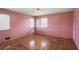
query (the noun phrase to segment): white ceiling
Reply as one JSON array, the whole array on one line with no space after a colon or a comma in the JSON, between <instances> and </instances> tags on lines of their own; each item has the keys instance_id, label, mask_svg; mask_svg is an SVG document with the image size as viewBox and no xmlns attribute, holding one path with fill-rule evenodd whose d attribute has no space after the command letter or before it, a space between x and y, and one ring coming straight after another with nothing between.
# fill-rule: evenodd
<instances>
[{"instance_id":1,"label":"white ceiling","mask_svg":"<svg viewBox=\"0 0 79 59\"><path fill-rule=\"evenodd\" d=\"M73 11L73 8L43 8L39 9L42 11L38 12L34 10L36 10L36 8L5 8L12 11L14 11L25 14L33 16L37 16L41 15L52 14L58 13L65 12Z\"/></svg>"}]
</instances>

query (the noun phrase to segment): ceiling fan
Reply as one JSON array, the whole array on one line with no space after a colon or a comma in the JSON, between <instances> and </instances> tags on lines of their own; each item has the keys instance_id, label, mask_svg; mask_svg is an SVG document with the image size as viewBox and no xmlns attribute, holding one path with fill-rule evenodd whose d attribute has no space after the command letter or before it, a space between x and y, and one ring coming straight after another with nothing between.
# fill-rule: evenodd
<instances>
[{"instance_id":1,"label":"ceiling fan","mask_svg":"<svg viewBox=\"0 0 79 59\"><path fill-rule=\"evenodd\" d=\"M46 10L44 9L46 8L34 8L33 13L39 13Z\"/></svg>"}]
</instances>

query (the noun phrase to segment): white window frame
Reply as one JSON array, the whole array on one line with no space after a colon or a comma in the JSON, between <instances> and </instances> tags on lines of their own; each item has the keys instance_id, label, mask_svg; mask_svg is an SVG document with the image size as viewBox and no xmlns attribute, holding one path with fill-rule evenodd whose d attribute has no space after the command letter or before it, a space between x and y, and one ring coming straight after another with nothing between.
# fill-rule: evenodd
<instances>
[{"instance_id":1,"label":"white window frame","mask_svg":"<svg viewBox=\"0 0 79 59\"><path fill-rule=\"evenodd\" d=\"M40 25L41 23L41 28L48 28L48 18L46 17L42 17L44 18L41 18Z\"/></svg>"},{"instance_id":2,"label":"white window frame","mask_svg":"<svg viewBox=\"0 0 79 59\"><path fill-rule=\"evenodd\" d=\"M30 28L34 28L35 26L35 19L34 18L30 18L29 21L29 26Z\"/></svg>"},{"instance_id":3,"label":"white window frame","mask_svg":"<svg viewBox=\"0 0 79 59\"><path fill-rule=\"evenodd\" d=\"M10 15L6 14L0 14L0 31L5 30L10 30Z\"/></svg>"}]
</instances>

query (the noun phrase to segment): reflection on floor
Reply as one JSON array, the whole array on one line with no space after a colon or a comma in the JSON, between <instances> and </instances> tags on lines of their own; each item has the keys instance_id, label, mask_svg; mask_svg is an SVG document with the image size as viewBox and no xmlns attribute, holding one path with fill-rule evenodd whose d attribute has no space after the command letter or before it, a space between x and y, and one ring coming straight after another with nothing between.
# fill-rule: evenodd
<instances>
[{"instance_id":1,"label":"reflection on floor","mask_svg":"<svg viewBox=\"0 0 79 59\"><path fill-rule=\"evenodd\" d=\"M32 50L30 49L37 50L76 50L77 49L73 40L74 39L63 38L57 37L53 37L42 35L28 35L30 36L26 36L22 38L15 40L8 41L3 43L0 43L0 49L3 50Z\"/></svg>"}]
</instances>

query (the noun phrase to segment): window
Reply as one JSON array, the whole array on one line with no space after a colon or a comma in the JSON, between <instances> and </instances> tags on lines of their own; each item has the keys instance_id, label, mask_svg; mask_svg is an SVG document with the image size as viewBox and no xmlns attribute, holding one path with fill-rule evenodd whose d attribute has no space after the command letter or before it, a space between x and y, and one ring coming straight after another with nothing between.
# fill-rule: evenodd
<instances>
[{"instance_id":1,"label":"window","mask_svg":"<svg viewBox=\"0 0 79 59\"><path fill-rule=\"evenodd\" d=\"M34 24L35 26L34 22L34 18L30 18L29 23L30 28L34 28Z\"/></svg>"},{"instance_id":2,"label":"window","mask_svg":"<svg viewBox=\"0 0 79 59\"><path fill-rule=\"evenodd\" d=\"M47 28L48 26L48 21L47 17L43 17L45 18L41 18L41 28Z\"/></svg>"},{"instance_id":3,"label":"window","mask_svg":"<svg viewBox=\"0 0 79 59\"><path fill-rule=\"evenodd\" d=\"M0 14L0 30L9 30L10 28L10 16L6 14Z\"/></svg>"}]
</instances>

